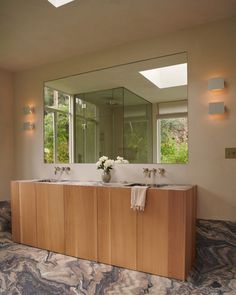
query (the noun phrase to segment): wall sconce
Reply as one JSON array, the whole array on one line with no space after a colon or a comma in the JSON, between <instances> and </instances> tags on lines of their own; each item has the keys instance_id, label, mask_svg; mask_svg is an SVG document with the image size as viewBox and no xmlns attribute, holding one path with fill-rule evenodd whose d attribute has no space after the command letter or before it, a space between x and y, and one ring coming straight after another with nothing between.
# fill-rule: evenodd
<instances>
[{"instance_id":1,"label":"wall sconce","mask_svg":"<svg viewBox=\"0 0 236 295\"><path fill-rule=\"evenodd\" d=\"M24 115L34 114L35 112L35 108L33 106L27 105L28 106L24 106L23 111Z\"/></svg>"},{"instance_id":2,"label":"wall sconce","mask_svg":"<svg viewBox=\"0 0 236 295\"><path fill-rule=\"evenodd\" d=\"M34 130L35 128L35 124L31 122L24 122L23 125L23 130L27 131L30 130Z\"/></svg>"},{"instance_id":3,"label":"wall sconce","mask_svg":"<svg viewBox=\"0 0 236 295\"><path fill-rule=\"evenodd\" d=\"M225 107L224 102L220 101L218 102L210 102L208 108L208 114L213 115L223 115L225 112ZM212 91L219 90L223 90L225 87L225 83L224 78L220 77L214 77L216 78L209 79L208 82L208 90Z\"/></svg>"},{"instance_id":4,"label":"wall sconce","mask_svg":"<svg viewBox=\"0 0 236 295\"><path fill-rule=\"evenodd\" d=\"M220 77L216 77L218 78L213 78L208 80L208 90L220 90L224 89L224 78Z\"/></svg>"},{"instance_id":5,"label":"wall sconce","mask_svg":"<svg viewBox=\"0 0 236 295\"><path fill-rule=\"evenodd\" d=\"M34 107L30 105L27 105L23 107L23 113L25 117L31 116L30 117L30 122L28 118L25 120L24 119L23 126L23 130L26 131L33 130L35 129L35 125L33 121L32 123L32 116L35 112L35 108Z\"/></svg>"},{"instance_id":6,"label":"wall sconce","mask_svg":"<svg viewBox=\"0 0 236 295\"><path fill-rule=\"evenodd\" d=\"M225 107L224 102L211 102L213 103L209 103L208 113L211 115L220 115L224 114L225 110Z\"/></svg>"}]
</instances>

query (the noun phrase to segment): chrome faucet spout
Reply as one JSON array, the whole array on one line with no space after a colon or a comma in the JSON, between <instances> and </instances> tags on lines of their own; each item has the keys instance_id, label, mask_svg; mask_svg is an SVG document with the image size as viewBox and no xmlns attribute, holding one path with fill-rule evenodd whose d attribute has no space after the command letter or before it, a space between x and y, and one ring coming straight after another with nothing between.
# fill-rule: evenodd
<instances>
[{"instance_id":1,"label":"chrome faucet spout","mask_svg":"<svg viewBox=\"0 0 236 295\"><path fill-rule=\"evenodd\" d=\"M149 169L147 168L143 168L143 173L145 177L150 177Z\"/></svg>"},{"instance_id":2,"label":"chrome faucet spout","mask_svg":"<svg viewBox=\"0 0 236 295\"><path fill-rule=\"evenodd\" d=\"M152 175L155 176L157 172L157 171L158 170L154 168L150 170L150 173L154 174Z\"/></svg>"},{"instance_id":3,"label":"chrome faucet spout","mask_svg":"<svg viewBox=\"0 0 236 295\"><path fill-rule=\"evenodd\" d=\"M54 168L54 174L57 175L57 173L62 171L62 168L57 166L55 167Z\"/></svg>"},{"instance_id":4,"label":"chrome faucet spout","mask_svg":"<svg viewBox=\"0 0 236 295\"><path fill-rule=\"evenodd\" d=\"M68 174L71 170L72 169L68 166L64 167L62 167L62 171L67 173Z\"/></svg>"}]
</instances>

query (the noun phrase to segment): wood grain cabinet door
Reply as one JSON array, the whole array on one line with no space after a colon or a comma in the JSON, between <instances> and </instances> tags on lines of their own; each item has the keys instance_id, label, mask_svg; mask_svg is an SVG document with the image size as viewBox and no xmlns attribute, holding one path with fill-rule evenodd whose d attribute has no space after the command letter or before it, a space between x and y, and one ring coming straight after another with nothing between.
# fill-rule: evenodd
<instances>
[{"instance_id":1,"label":"wood grain cabinet door","mask_svg":"<svg viewBox=\"0 0 236 295\"><path fill-rule=\"evenodd\" d=\"M149 189L147 195L147 199L145 211L138 214L138 269L142 271L164 276L180 279L185 279L185 197L185 193L181 191L161 190Z\"/></svg>"},{"instance_id":2,"label":"wood grain cabinet door","mask_svg":"<svg viewBox=\"0 0 236 295\"><path fill-rule=\"evenodd\" d=\"M35 187L34 183L18 182L12 182L12 187L11 185L12 191L11 201L12 209L12 225L13 241L32 246L37 246L36 225L36 200Z\"/></svg>"},{"instance_id":3,"label":"wood grain cabinet door","mask_svg":"<svg viewBox=\"0 0 236 295\"><path fill-rule=\"evenodd\" d=\"M88 186L83 186L76 185L72 186L65 186L64 192L65 194L65 234L66 232L65 241L65 251L67 255L70 255L85 259L97 261L97 200L96 187Z\"/></svg>"},{"instance_id":4,"label":"wood grain cabinet door","mask_svg":"<svg viewBox=\"0 0 236 295\"><path fill-rule=\"evenodd\" d=\"M136 269L137 231L137 212L130 208L131 188L112 188L110 194L110 228L111 250L111 264L132 269Z\"/></svg>"},{"instance_id":5,"label":"wood grain cabinet door","mask_svg":"<svg viewBox=\"0 0 236 295\"><path fill-rule=\"evenodd\" d=\"M21 182L23 183L19 183L19 191L20 213L20 225L21 239L21 243L33 246L37 246L37 233L36 226L37 222L36 217L36 201L35 184L33 183L27 183Z\"/></svg>"},{"instance_id":6,"label":"wood grain cabinet door","mask_svg":"<svg viewBox=\"0 0 236 295\"><path fill-rule=\"evenodd\" d=\"M98 261L103 263L110 264L111 264L111 225L110 212L111 214L110 205L110 194L111 188L107 187L98 187L97 190L98 213Z\"/></svg>"},{"instance_id":7,"label":"wood grain cabinet door","mask_svg":"<svg viewBox=\"0 0 236 295\"><path fill-rule=\"evenodd\" d=\"M64 230L64 204L63 185L39 183L40 184L35 184L36 188L37 226L37 233L38 247L44 249L60 253L64 253L65 248L64 237L65 239Z\"/></svg>"},{"instance_id":8,"label":"wood grain cabinet door","mask_svg":"<svg viewBox=\"0 0 236 295\"><path fill-rule=\"evenodd\" d=\"M138 249L138 269L145 272L148 272L165 276L168 270L168 191L153 189L149 189L147 193L146 206L144 212L140 212L138 215L138 241L137 245Z\"/></svg>"}]
</instances>

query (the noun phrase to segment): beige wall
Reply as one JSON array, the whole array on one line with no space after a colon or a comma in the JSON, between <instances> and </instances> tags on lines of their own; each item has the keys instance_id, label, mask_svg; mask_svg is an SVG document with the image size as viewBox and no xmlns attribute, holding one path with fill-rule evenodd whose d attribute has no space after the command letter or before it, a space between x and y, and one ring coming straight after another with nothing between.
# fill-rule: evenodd
<instances>
[{"instance_id":1,"label":"beige wall","mask_svg":"<svg viewBox=\"0 0 236 295\"><path fill-rule=\"evenodd\" d=\"M189 165L163 165L167 172L164 178L159 177L154 181L176 183L188 183L197 184L199 193L198 206L198 217L205 218L236 220L236 160L224 160L224 148L236 146L236 22L235 18L230 20L209 24L156 39L131 44L90 55L71 59L57 64L52 64L29 71L19 73L15 75L15 137L16 155L15 178L21 179L26 178L53 177L53 165L43 165L43 81L91 70L142 59L161 56L184 51L188 51L189 79L188 95L189 99L189 126L190 130L189 147ZM123 165L115 167L113 174L113 180L144 181L142 173L142 167L157 167L161 165L142 165ZM75 179L88 180L100 180L100 174L92 164L71 165L72 169L71 177ZM28 102L33 102L36 107L35 121L37 129L32 133L22 132L22 125L23 119L22 108ZM222 120L211 120L208 115L208 102L215 99L223 100L229 111L227 117ZM215 97L207 91L207 80L214 76L223 76L228 84L226 90Z\"/></svg>"},{"instance_id":2,"label":"beige wall","mask_svg":"<svg viewBox=\"0 0 236 295\"><path fill-rule=\"evenodd\" d=\"M0 136L0 196L0 200L5 200L9 198L10 194L10 181L13 176L12 172L13 164L13 85L12 74L4 70L0 70Z\"/></svg>"}]
</instances>

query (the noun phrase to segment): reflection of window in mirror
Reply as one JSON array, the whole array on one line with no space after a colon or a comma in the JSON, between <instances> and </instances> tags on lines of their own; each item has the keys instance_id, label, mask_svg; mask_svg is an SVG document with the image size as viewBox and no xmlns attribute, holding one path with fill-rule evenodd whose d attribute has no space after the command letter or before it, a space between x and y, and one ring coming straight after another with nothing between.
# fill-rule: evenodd
<instances>
[{"instance_id":1,"label":"reflection of window in mirror","mask_svg":"<svg viewBox=\"0 0 236 295\"><path fill-rule=\"evenodd\" d=\"M188 123L187 100L182 101L175 101L163 103L159 103L157 106L157 140L157 158L158 162L163 163L180 163L184 164L188 162Z\"/></svg>"},{"instance_id":2,"label":"reflection of window in mirror","mask_svg":"<svg viewBox=\"0 0 236 295\"><path fill-rule=\"evenodd\" d=\"M71 115L72 101L72 97L68 94L52 89L48 87L44 87L44 99L45 103L44 112L44 157L45 163L69 163L71 158L71 147L70 140L72 132L70 123L72 120Z\"/></svg>"},{"instance_id":3,"label":"reflection of window in mirror","mask_svg":"<svg viewBox=\"0 0 236 295\"><path fill-rule=\"evenodd\" d=\"M187 54L184 52L171 55L139 61L132 63L80 74L59 79L45 82L44 139L44 155L45 163L96 163L98 158L105 155L113 159L121 155L132 163L179 163L184 164L188 162L187 91Z\"/></svg>"}]
</instances>

